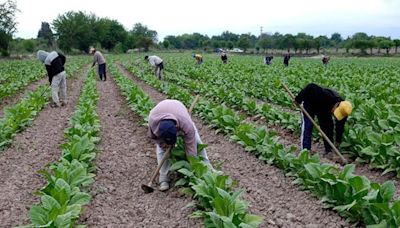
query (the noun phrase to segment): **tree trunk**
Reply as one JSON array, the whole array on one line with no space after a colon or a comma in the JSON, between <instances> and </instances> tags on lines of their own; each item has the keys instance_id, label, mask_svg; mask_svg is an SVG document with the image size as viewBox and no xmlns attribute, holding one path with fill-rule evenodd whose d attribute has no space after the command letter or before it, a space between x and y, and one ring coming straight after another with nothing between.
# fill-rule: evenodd
<instances>
[{"instance_id":1,"label":"tree trunk","mask_svg":"<svg viewBox=\"0 0 400 228\"><path fill-rule=\"evenodd\" d=\"M386 48L386 54L389 55L389 52L390 48Z\"/></svg>"},{"instance_id":2,"label":"tree trunk","mask_svg":"<svg viewBox=\"0 0 400 228\"><path fill-rule=\"evenodd\" d=\"M395 54L397 54L397 49L398 47L396 45L395 50Z\"/></svg>"},{"instance_id":3,"label":"tree trunk","mask_svg":"<svg viewBox=\"0 0 400 228\"><path fill-rule=\"evenodd\" d=\"M373 48L370 48L370 53L372 56L373 52Z\"/></svg>"}]
</instances>

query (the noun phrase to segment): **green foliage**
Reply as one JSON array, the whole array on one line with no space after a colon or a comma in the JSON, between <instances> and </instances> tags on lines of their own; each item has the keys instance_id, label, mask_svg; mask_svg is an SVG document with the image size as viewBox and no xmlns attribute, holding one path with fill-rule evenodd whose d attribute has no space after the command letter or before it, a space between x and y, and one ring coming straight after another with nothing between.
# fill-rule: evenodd
<instances>
[{"instance_id":1,"label":"green foliage","mask_svg":"<svg viewBox=\"0 0 400 228\"><path fill-rule=\"evenodd\" d=\"M33 92L29 92L27 96L14 106L5 108L4 113L5 113L4 117L0 121L0 149L2 149L6 146L11 143L12 138L14 137L16 133L24 129L28 126L31 125L34 118L43 107L46 103L48 98L48 92L46 86L41 86Z\"/></svg>"},{"instance_id":2,"label":"green foliage","mask_svg":"<svg viewBox=\"0 0 400 228\"><path fill-rule=\"evenodd\" d=\"M370 181L364 176L353 175L354 165L349 165L341 168L328 164L321 164L318 155L311 156L308 151L302 151L299 155L295 155L293 148L286 148L266 129L244 123L242 117L231 109L220 104L223 100L217 100L217 105L211 101L199 101L195 111L198 115L242 145L248 150L256 154L259 158L284 170L287 174L296 178L296 182L322 199L326 206L335 210L341 215L352 221L377 227L399 227L399 200L393 200L395 189L392 182L387 182L381 185ZM367 78L363 75L357 75L348 79L344 78L348 72L341 70L342 78L341 90L354 102L356 109L349 121L354 131L347 129L346 136L354 140L359 139L370 146L362 152L367 159L374 158L374 165L379 161L384 161L388 164L386 156L393 156L390 160L395 167L397 155L395 147L400 141L397 136L393 136L393 132L397 131L398 119L397 114L397 98L388 99L390 95L385 96L385 102L372 102L366 101L363 93L368 93L366 97L371 96L379 96L383 93L397 93L398 87L380 83L379 79L374 83L368 84L373 87L373 91L365 91L365 82L370 83L375 78ZM203 93L207 96L213 97L212 93L219 92L211 88L217 79L213 80L216 74L207 63L200 69L183 63L179 65L190 67L177 68L176 72L185 76L193 75L202 77L207 74L211 76L200 79L207 84L197 87L191 82L185 83L175 81L182 86L177 86L168 81L172 73L168 71L167 81L161 86L149 78L154 78L150 72L143 72L136 66L129 68L139 77L148 83L171 97L186 97L185 104L189 103L190 92L185 88L184 84L192 91ZM273 73L265 80L257 75L256 67L252 66L246 68L243 63L244 70L239 75L245 75L245 79L236 75L232 81L223 80L233 88L240 88L234 84L238 83L247 89L251 87L243 86L248 79L257 87L261 84L263 89L270 88L269 93L279 105L286 106L290 104L282 89L278 87ZM184 191L200 197L202 204L211 205L214 201L210 201L216 192L208 189L207 181L203 180L193 189ZM299 91L308 79L302 79L297 76L308 71L300 67L294 70L289 69L285 78ZM188 170L188 163L180 162L174 168L187 177L187 181L180 181L178 185L185 185L198 176L193 170ZM205 226L220 227L222 221L230 225L231 220L223 216L219 217L213 213L208 213L209 218ZM327 77L327 73L331 74L335 72L329 71L320 76L316 73L307 73L313 76L313 80L325 82L326 85L335 85L338 79L333 76ZM366 129L362 136L352 137L357 132ZM265 105L260 109L266 111L271 110L271 106ZM235 99L233 103L239 107L241 99ZM385 69L385 74L395 76L396 74ZM197 217L204 216L202 212L198 212L193 215ZM359 90L361 95L356 96L353 90ZM366 108L362 112L358 114L358 108ZM227 211L223 207L219 207L218 211ZM219 91L226 96L229 91ZM354 65L348 64L349 69L353 69ZM398 73L395 67L388 67ZM230 203L221 199L224 205ZM206 175L201 168L199 173ZM380 93L374 90L380 87ZM321 68L316 68L321 75ZM235 66L235 71L241 68ZM366 123L372 127L366 128ZM358 146L364 145L361 141ZM381 148L376 152L377 146ZM173 93L168 92L173 88ZM185 80L183 76L179 80ZM356 119L356 123L351 118Z\"/></svg>"},{"instance_id":3,"label":"green foliage","mask_svg":"<svg viewBox=\"0 0 400 228\"><path fill-rule=\"evenodd\" d=\"M20 10L18 10L16 5L16 1L12 0L6 0L6 1L0 4L0 51L3 56L7 56L9 54L8 51L9 44L12 39L12 36L16 31L17 24L16 19L16 13Z\"/></svg>"},{"instance_id":4,"label":"green foliage","mask_svg":"<svg viewBox=\"0 0 400 228\"><path fill-rule=\"evenodd\" d=\"M70 120L72 126L66 130L66 135L67 142L62 145L62 157L58 162L49 165L49 171L43 170L39 172L47 181L47 185L42 188L38 193L41 197L40 203L31 207L29 213L32 227L73 227L79 216L82 211L82 207L90 202L91 196L87 193L83 192L82 188L87 186L93 182L94 173L92 175L91 161L96 157L94 143L98 141L97 136L100 130L99 120L95 110L98 97L95 84L96 83L94 70L92 70L86 81L75 112Z\"/></svg>"},{"instance_id":5,"label":"green foliage","mask_svg":"<svg viewBox=\"0 0 400 228\"><path fill-rule=\"evenodd\" d=\"M214 171L198 157L186 157L185 151L182 138L178 138L177 145L172 152L172 158L173 164L171 169L176 170L184 176L176 184L176 186L182 186L186 187L181 191L196 198L198 202L199 211L194 213L192 217L204 217L206 227L256 227L261 223L261 218L247 213L247 204L239 198L241 191L236 192L232 192L234 182L226 175L219 171ZM125 77L111 65L111 69L116 80L132 109L144 118L147 118L150 108L155 104L150 101L148 96L130 80ZM185 104L191 103L191 99L185 94L179 93L173 89L165 88L167 92L173 94L180 94L179 96ZM159 89L163 89L164 87L157 78L155 81L153 74L151 77L146 77L146 81L150 82ZM148 105L130 105L137 102L137 100L143 100ZM203 149L205 145L198 145L198 151Z\"/></svg>"}]
</instances>

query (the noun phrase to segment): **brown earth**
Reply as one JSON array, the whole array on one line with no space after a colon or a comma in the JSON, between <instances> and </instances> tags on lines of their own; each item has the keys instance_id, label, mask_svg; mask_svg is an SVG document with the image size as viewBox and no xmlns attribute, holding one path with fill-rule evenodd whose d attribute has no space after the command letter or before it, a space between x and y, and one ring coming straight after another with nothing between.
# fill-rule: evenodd
<instances>
[{"instance_id":1,"label":"brown earth","mask_svg":"<svg viewBox=\"0 0 400 228\"><path fill-rule=\"evenodd\" d=\"M193 118L204 142L208 144L208 155L213 162L219 161L223 162L222 170L239 182L239 188L245 189L243 197L250 205L250 212L264 217L264 221L260 227L339 227L350 226L337 213L331 210L323 209L323 204L317 199L307 192L299 190L299 187L293 184L291 179L284 176L281 170L273 166L264 163L252 155L244 151L243 147L235 143L231 142L224 136L220 134L215 134L213 129L197 118ZM154 101L158 102L166 98L164 95L158 92L135 77L120 65L119 69L126 75L134 80Z\"/></svg>"},{"instance_id":2,"label":"brown earth","mask_svg":"<svg viewBox=\"0 0 400 228\"><path fill-rule=\"evenodd\" d=\"M4 151L0 152L0 227L11 227L29 223L28 212L31 205L39 202L39 197L33 194L36 191L45 185L45 179L36 173L50 163L56 161L60 156L61 152L59 147L64 141L64 130L68 125L69 118L73 112L79 96L85 73L78 73L76 77L67 79L69 102L67 106L58 108L52 108L48 105L42 110L33 122L32 126L22 132L17 134L9 148Z\"/></svg>"},{"instance_id":3,"label":"brown earth","mask_svg":"<svg viewBox=\"0 0 400 228\"><path fill-rule=\"evenodd\" d=\"M175 189L163 193L157 190L146 195L140 187L142 183L147 183L151 174L156 167L155 146L147 136L147 128L141 124L142 118L133 113L129 109L112 77L110 75L107 82L98 82L97 86L100 96L97 106L97 110L102 128L101 133L101 141L97 147L100 152L95 162L98 168L98 172L91 190L93 197L92 201L86 208L85 212L81 217L80 222L90 227L201 227L202 221L187 218L194 210L185 207L193 201L182 195Z\"/></svg>"}]
</instances>

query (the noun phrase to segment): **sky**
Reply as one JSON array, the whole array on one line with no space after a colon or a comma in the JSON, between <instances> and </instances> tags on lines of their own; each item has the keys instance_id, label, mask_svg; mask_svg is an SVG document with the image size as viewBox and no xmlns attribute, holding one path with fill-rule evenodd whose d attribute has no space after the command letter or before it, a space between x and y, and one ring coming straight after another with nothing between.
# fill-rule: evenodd
<instances>
[{"instance_id":1,"label":"sky","mask_svg":"<svg viewBox=\"0 0 400 228\"><path fill-rule=\"evenodd\" d=\"M197 32L210 36L219 35L224 31L229 31L237 34L248 33L259 35L261 27L264 33L288 33L295 34L302 32L315 36L324 35L330 37L332 33L339 32L345 38L357 32L364 32L370 35L400 38L400 0L332 0L328 1L320 0L247 0L243 1L227 0L203 0L199 1L187 0L142 0L138 1L120 0L26 0L17 0L17 6L20 11L17 15L17 33L13 36L24 38L35 38L43 21L51 23L57 16L69 11L83 11L87 13L93 13L99 17L105 17L119 21L129 31L135 23L141 23L156 31L161 42L166 35L178 35Z\"/></svg>"}]
</instances>

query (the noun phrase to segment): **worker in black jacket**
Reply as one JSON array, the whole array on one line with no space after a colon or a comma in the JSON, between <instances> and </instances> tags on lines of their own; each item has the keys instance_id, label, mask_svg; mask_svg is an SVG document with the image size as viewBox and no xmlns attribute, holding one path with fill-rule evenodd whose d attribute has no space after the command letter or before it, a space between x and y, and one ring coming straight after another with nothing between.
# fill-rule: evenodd
<instances>
[{"instance_id":1,"label":"worker in black jacket","mask_svg":"<svg viewBox=\"0 0 400 228\"><path fill-rule=\"evenodd\" d=\"M67 94L66 75L64 67L66 60L65 56L60 53L53 51L49 53L40 49L37 53L37 58L43 63L44 63L48 74L49 82L51 86L52 92L52 98L53 102L49 105L52 107L56 107L63 106L67 104ZM61 89L61 95L62 101L60 102L58 94L60 87Z\"/></svg>"},{"instance_id":2,"label":"worker in black jacket","mask_svg":"<svg viewBox=\"0 0 400 228\"><path fill-rule=\"evenodd\" d=\"M348 117L352 111L352 106L350 102L343 100L336 91L327 88L323 88L314 83L310 83L302 90L300 92L295 99L297 103L302 105L312 118L318 117L319 124L322 130L333 143L334 123L332 117L332 113L335 119L336 145L339 145L342 139L342 135L344 131L344 125ZM302 149L306 149L311 150L311 140L313 125L311 121L302 114L301 139ZM325 153L329 153L331 151L331 147L324 139Z\"/></svg>"}]
</instances>

